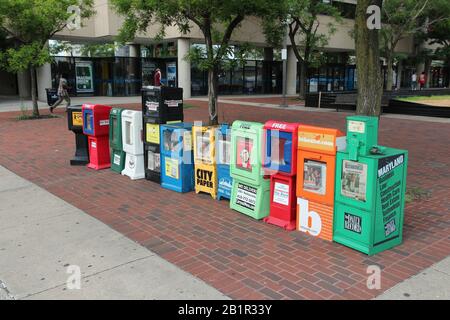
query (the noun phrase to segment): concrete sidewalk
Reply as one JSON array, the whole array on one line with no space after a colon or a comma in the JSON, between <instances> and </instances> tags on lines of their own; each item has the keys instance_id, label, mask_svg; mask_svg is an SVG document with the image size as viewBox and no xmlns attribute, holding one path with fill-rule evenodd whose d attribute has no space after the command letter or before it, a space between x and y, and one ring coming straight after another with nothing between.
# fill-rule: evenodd
<instances>
[{"instance_id":1,"label":"concrete sidewalk","mask_svg":"<svg viewBox=\"0 0 450 320\"><path fill-rule=\"evenodd\" d=\"M163 259L71 205L0 166L0 299L200 299L226 299L226 297L215 289ZM82 276L80 290L69 290L66 283L71 275L67 273L69 266L79 266Z\"/></svg>"},{"instance_id":2,"label":"concrete sidewalk","mask_svg":"<svg viewBox=\"0 0 450 320\"><path fill-rule=\"evenodd\" d=\"M450 300L450 256L442 261L423 271L419 274L391 288L381 295L376 298L380 300Z\"/></svg>"},{"instance_id":3,"label":"concrete sidewalk","mask_svg":"<svg viewBox=\"0 0 450 320\"><path fill-rule=\"evenodd\" d=\"M141 103L141 96L125 97L101 97L71 97L71 105L80 105L84 103L101 104L110 105L114 104L115 105L137 103ZM32 102L29 100L21 100L15 97L0 97L0 112L21 111L21 107L25 107L25 110L32 111ZM49 106L46 102L40 102L38 103L40 110L48 110ZM58 108L65 108L66 104L64 101Z\"/></svg>"}]
</instances>

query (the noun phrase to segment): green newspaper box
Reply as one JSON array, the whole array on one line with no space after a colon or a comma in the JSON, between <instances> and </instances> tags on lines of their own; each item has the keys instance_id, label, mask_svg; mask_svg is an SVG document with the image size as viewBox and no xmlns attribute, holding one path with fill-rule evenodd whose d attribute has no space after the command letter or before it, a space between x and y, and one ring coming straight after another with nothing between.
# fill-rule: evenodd
<instances>
[{"instance_id":1,"label":"green newspaper box","mask_svg":"<svg viewBox=\"0 0 450 320\"><path fill-rule=\"evenodd\" d=\"M265 179L262 164L262 143L263 125L260 123L251 122L235 121L232 126L231 143L231 159L230 174L233 179L232 196L230 203L230 208L259 220L268 216L270 209L270 179Z\"/></svg>"},{"instance_id":2,"label":"green newspaper box","mask_svg":"<svg viewBox=\"0 0 450 320\"><path fill-rule=\"evenodd\" d=\"M391 248L402 243L408 152L404 150L378 146L378 118L361 116L347 117L347 150L337 154L334 232L334 241L367 254L372 255Z\"/></svg>"},{"instance_id":3,"label":"green newspaper box","mask_svg":"<svg viewBox=\"0 0 450 320\"><path fill-rule=\"evenodd\" d=\"M111 169L115 172L120 173L124 170L126 154L123 150L122 133L122 113L125 109L117 108L113 108L110 113L110 118L109 135L110 139L111 159Z\"/></svg>"}]
</instances>

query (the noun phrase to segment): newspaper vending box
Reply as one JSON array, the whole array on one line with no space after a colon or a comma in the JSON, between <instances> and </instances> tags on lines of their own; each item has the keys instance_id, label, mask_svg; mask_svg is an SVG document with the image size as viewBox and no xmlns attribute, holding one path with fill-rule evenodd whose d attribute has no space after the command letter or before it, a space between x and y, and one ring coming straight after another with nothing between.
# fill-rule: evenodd
<instances>
[{"instance_id":1,"label":"newspaper vending box","mask_svg":"<svg viewBox=\"0 0 450 320\"><path fill-rule=\"evenodd\" d=\"M126 154L125 167L121 174L129 177L133 180L145 179L144 161L143 140L142 117L142 111L126 110L122 112L122 128L123 150Z\"/></svg>"},{"instance_id":2,"label":"newspaper vending box","mask_svg":"<svg viewBox=\"0 0 450 320\"><path fill-rule=\"evenodd\" d=\"M238 121L234 121L232 128L231 146L232 145L230 174L233 179L232 197L230 203L230 208L259 220L268 216L270 208L270 180L265 177L262 165L262 142L263 126L261 123Z\"/></svg>"},{"instance_id":3,"label":"newspaper vending box","mask_svg":"<svg viewBox=\"0 0 450 320\"><path fill-rule=\"evenodd\" d=\"M334 241L367 254L372 255L391 248L402 243L408 152L403 150L377 146L378 132L378 118L361 116L347 117L347 151L337 153L337 171L335 204Z\"/></svg>"},{"instance_id":4,"label":"newspaper vending box","mask_svg":"<svg viewBox=\"0 0 450 320\"><path fill-rule=\"evenodd\" d=\"M68 129L75 133L76 150L74 158L70 162L71 166L87 165L89 162L88 138L83 133L83 124L82 105L77 105L75 106L69 106L67 110L68 118Z\"/></svg>"},{"instance_id":5,"label":"newspaper vending box","mask_svg":"<svg viewBox=\"0 0 450 320\"><path fill-rule=\"evenodd\" d=\"M161 182L161 148L160 125L169 123L177 123L182 122L184 117L183 112L183 89L179 88L157 87L144 87L142 90L142 105L143 119L144 141L144 153L145 171L146 179L152 181L159 183Z\"/></svg>"},{"instance_id":6,"label":"newspaper vending box","mask_svg":"<svg viewBox=\"0 0 450 320\"><path fill-rule=\"evenodd\" d=\"M217 171L215 154L216 150L215 140L216 136L215 132L217 127L213 126L194 126L192 129L194 144L195 183L195 190L197 194L201 192L209 194L215 199L217 198Z\"/></svg>"},{"instance_id":7,"label":"newspaper vending box","mask_svg":"<svg viewBox=\"0 0 450 320\"><path fill-rule=\"evenodd\" d=\"M161 153L161 168L162 173L161 177L162 187L171 190L182 193L189 192L194 190L194 171L193 156L192 127L192 123L180 123L176 124L171 124L161 125L161 136L162 140Z\"/></svg>"},{"instance_id":8,"label":"newspaper vending box","mask_svg":"<svg viewBox=\"0 0 450 320\"><path fill-rule=\"evenodd\" d=\"M117 108L113 108L110 113L110 128L109 134L111 153L111 169L115 172L121 174L124 169L125 165L125 152L123 151L122 130L122 113L125 109Z\"/></svg>"},{"instance_id":9,"label":"newspaper vending box","mask_svg":"<svg viewBox=\"0 0 450 320\"><path fill-rule=\"evenodd\" d=\"M290 231L296 229L296 194L295 189L296 185L297 165L297 146L298 124L275 121L269 121L264 125L263 162L263 167L266 174L271 175L270 211L270 215L263 220L266 222L278 226Z\"/></svg>"},{"instance_id":10,"label":"newspaper vending box","mask_svg":"<svg viewBox=\"0 0 450 320\"><path fill-rule=\"evenodd\" d=\"M337 151L344 151L346 147L346 138L344 134L336 129L324 128L304 125L300 125L298 129L298 166L297 189L298 202L297 221L297 230L329 241L333 240L334 199L335 187L335 178L336 156Z\"/></svg>"},{"instance_id":11,"label":"newspaper vending box","mask_svg":"<svg viewBox=\"0 0 450 320\"><path fill-rule=\"evenodd\" d=\"M222 124L217 128L216 133L216 148L217 164L218 186L218 192L217 196L218 200L225 199L231 199L231 196L233 180L230 175L231 151L231 127L227 124Z\"/></svg>"},{"instance_id":12,"label":"newspaper vending box","mask_svg":"<svg viewBox=\"0 0 450 320\"><path fill-rule=\"evenodd\" d=\"M90 160L88 167L96 170L100 170L108 168L111 166L110 161L109 136L109 115L112 108L110 106L98 105L84 104L82 108L83 114L83 133L88 136L88 140Z\"/></svg>"}]
</instances>

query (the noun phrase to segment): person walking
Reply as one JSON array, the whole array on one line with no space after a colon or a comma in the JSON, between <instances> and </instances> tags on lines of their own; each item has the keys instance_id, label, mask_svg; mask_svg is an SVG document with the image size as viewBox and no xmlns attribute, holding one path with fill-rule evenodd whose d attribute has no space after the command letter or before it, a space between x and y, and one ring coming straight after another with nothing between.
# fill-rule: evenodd
<instances>
[{"instance_id":1,"label":"person walking","mask_svg":"<svg viewBox=\"0 0 450 320\"><path fill-rule=\"evenodd\" d=\"M67 76L63 73L60 77L59 82L57 96L58 94L58 99L49 109L51 114L52 112L53 114L54 109L61 104L64 100L67 102L66 109L70 106L71 102L71 100L68 91L68 85Z\"/></svg>"},{"instance_id":2,"label":"person walking","mask_svg":"<svg viewBox=\"0 0 450 320\"><path fill-rule=\"evenodd\" d=\"M421 90L425 88L426 81L426 77L425 72L422 72L419 78L420 91Z\"/></svg>"},{"instance_id":3,"label":"person walking","mask_svg":"<svg viewBox=\"0 0 450 320\"><path fill-rule=\"evenodd\" d=\"M413 91L417 90L417 75L415 71L414 71L411 78L411 88Z\"/></svg>"},{"instance_id":4,"label":"person walking","mask_svg":"<svg viewBox=\"0 0 450 320\"><path fill-rule=\"evenodd\" d=\"M155 71L154 80L154 86L159 87L161 86L161 78L162 76L161 71L158 67Z\"/></svg>"}]
</instances>

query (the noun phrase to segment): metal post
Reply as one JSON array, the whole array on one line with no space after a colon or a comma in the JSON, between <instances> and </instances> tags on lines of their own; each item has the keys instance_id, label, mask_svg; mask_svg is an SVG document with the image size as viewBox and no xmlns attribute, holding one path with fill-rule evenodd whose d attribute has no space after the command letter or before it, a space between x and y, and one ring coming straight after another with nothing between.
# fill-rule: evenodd
<instances>
[{"instance_id":1,"label":"metal post","mask_svg":"<svg viewBox=\"0 0 450 320\"><path fill-rule=\"evenodd\" d=\"M319 91L318 103L318 107L320 110L321 106L321 99L322 93L323 92Z\"/></svg>"},{"instance_id":2,"label":"metal post","mask_svg":"<svg viewBox=\"0 0 450 320\"><path fill-rule=\"evenodd\" d=\"M287 47L288 27L287 25L286 27L286 33L283 40L282 58L283 62L283 89L282 87L283 94L282 105L281 103L280 107L284 108L288 107L286 94L287 96L287 60L288 56Z\"/></svg>"}]
</instances>

